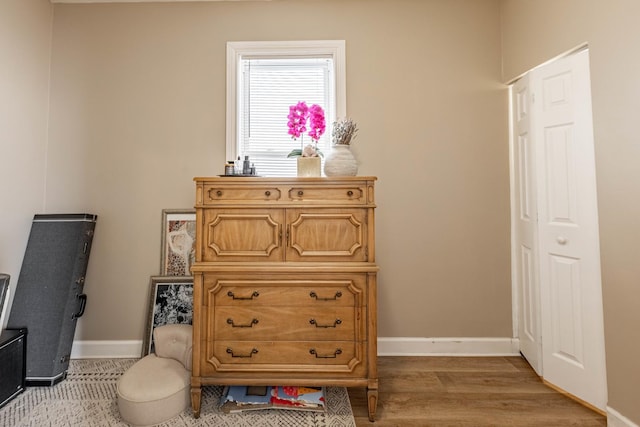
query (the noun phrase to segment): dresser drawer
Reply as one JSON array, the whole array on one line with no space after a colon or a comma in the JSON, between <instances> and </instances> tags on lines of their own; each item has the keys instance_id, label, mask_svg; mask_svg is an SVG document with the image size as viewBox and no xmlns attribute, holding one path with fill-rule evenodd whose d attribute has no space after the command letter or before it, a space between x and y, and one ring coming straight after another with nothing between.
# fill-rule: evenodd
<instances>
[{"instance_id":1,"label":"dresser drawer","mask_svg":"<svg viewBox=\"0 0 640 427\"><path fill-rule=\"evenodd\" d=\"M349 186L307 186L302 185L289 187L286 192L286 198L290 201L313 203L318 203L329 204L334 203L354 205L363 204L367 204L366 191L366 187L357 185Z\"/></svg>"},{"instance_id":2,"label":"dresser drawer","mask_svg":"<svg viewBox=\"0 0 640 427\"><path fill-rule=\"evenodd\" d=\"M244 204L251 204L260 203L271 204L282 199L282 195L281 191L277 186L235 185L227 185L221 183L219 184L205 184L203 190L203 203L206 205L214 205L223 203Z\"/></svg>"},{"instance_id":3,"label":"dresser drawer","mask_svg":"<svg viewBox=\"0 0 640 427\"><path fill-rule=\"evenodd\" d=\"M284 203L293 201L297 202L354 204L367 204L366 186L362 185L340 186L327 186L321 187L310 185L283 187L272 185L259 186L255 185L226 185L222 183L215 184L205 184L203 188L203 205L212 205L229 203L238 204L258 204L262 203L271 204L280 202Z\"/></svg>"},{"instance_id":4,"label":"dresser drawer","mask_svg":"<svg viewBox=\"0 0 640 427\"><path fill-rule=\"evenodd\" d=\"M314 307L326 309L336 307L349 307L365 305L366 295L365 275L354 275L349 279L320 280L316 279L305 279L303 274L296 274L301 278L297 279L284 278L280 279L235 279L231 277L219 277L212 274L204 274L204 294L203 305L210 306L261 307Z\"/></svg>"},{"instance_id":5,"label":"dresser drawer","mask_svg":"<svg viewBox=\"0 0 640 427\"><path fill-rule=\"evenodd\" d=\"M213 374L217 372L239 372L243 371L278 372L335 372L352 373L362 370L366 363L364 356L365 343L349 341L319 342L310 341L290 342L256 341L252 342L234 341L216 341L207 343L206 348L207 359L203 365L204 374Z\"/></svg>"},{"instance_id":6,"label":"dresser drawer","mask_svg":"<svg viewBox=\"0 0 640 427\"><path fill-rule=\"evenodd\" d=\"M207 324L213 324L213 340L253 341L258 340L289 341L303 340L308 341L326 340L335 341L358 341L365 338L365 323L362 318L361 309L356 307L335 307L331 309L307 307L303 309L296 307L262 307L258 310L242 307L221 306L212 310L210 315L213 319L207 320Z\"/></svg>"}]
</instances>

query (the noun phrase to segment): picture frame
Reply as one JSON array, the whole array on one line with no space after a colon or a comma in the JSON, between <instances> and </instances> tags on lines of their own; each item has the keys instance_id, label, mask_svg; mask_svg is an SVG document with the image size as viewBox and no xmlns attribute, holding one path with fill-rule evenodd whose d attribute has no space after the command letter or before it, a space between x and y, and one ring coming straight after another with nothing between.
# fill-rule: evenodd
<instances>
[{"instance_id":1,"label":"picture frame","mask_svg":"<svg viewBox=\"0 0 640 427\"><path fill-rule=\"evenodd\" d=\"M9 284L10 276L6 274L0 274L0 330L4 329L4 323L6 315L8 310L8 306L10 290Z\"/></svg>"},{"instance_id":2,"label":"picture frame","mask_svg":"<svg viewBox=\"0 0 640 427\"><path fill-rule=\"evenodd\" d=\"M153 339L153 332L156 327L168 324L192 324L193 314L193 278L189 276L150 276L150 284L148 310L141 358L153 352L154 352Z\"/></svg>"},{"instance_id":3,"label":"picture frame","mask_svg":"<svg viewBox=\"0 0 640 427\"><path fill-rule=\"evenodd\" d=\"M195 258L195 237L196 231L195 216L195 209L162 209L161 252L161 265L160 276L191 276L190 268Z\"/></svg>"}]
</instances>

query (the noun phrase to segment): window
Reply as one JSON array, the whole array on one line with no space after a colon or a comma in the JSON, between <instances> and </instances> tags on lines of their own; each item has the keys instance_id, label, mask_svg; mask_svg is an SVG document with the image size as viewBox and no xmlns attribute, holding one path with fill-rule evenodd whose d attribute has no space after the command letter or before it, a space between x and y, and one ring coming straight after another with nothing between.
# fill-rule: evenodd
<instances>
[{"instance_id":1,"label":"window","mask_svg":"<svg viewBox=\"0 0 640 427\"><path fill-rule=\"evenodd\" d=\"M308 105L317 104L324 108L327 130L318 143L320 150L327 154L330 147L331 125L335 118L345 116L346 107L345 84L345 41L306 41L302 42L228 42L227 50L227 161L247 154L255 165L259 176L296 176L296 162L286 156L291 150L312 141L308 135L294 142L288 134L287 121L289 106L304 100Z\"/></svg>"}]
</instances>

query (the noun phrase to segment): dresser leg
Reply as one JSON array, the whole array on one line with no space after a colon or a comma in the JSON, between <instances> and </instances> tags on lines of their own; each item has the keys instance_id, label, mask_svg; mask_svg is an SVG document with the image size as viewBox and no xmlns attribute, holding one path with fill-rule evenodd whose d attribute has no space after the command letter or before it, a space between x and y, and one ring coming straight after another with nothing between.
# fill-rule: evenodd
<instances>
[{"instance_id":1,"label":"dresser leg","mask_svg":"<svg viewBox=\"0 0 640 427\"><path fill-rule=\"evenodd\" d=\"M199 418L200 416L201 398L201 387L192 387L191 390L191 401L193 413L194 418Z\"/></svg>"},{"instance_id":2,"label":"dresser leg","mask_svg":"<svg viewBox=\"0 0 640 427\"><path fill-rule=\"evenodd\" d=\"M370 422L375 422L375 416L377 407L378 397L378 388L368 388L367 391L368 414Z\"/></svg>"}]
</instances>

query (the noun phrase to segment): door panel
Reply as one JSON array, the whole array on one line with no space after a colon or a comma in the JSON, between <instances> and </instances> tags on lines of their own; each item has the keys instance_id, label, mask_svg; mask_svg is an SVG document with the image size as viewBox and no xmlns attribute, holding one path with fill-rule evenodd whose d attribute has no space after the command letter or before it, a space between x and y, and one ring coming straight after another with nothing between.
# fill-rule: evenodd
<instances>
[{"instance_id":1,"label":"door panel","mask_svg":"<svg viewBox=\"0 0 640 427\"><path fill-rule=\"evenodd\" d=\"M283 252L282 245L283 211L279 209L260 210L232 209L209 209L204 211L204 220L202 246L203 261L277 261L282 259Z\"/></svg>"},{"instance_id":2,"label":"door panel","mask_svg":"<svg viewBox=\"0 0 640 427\"><path fill-rule=\"evenodd\" d=\"M597 197L595 189L595 165L591 115L588 52L584 51L555 61L532 71L533 92L538 96L533 109L536 134L541 136L541 143L537 145L537 156L544 164L538 177L539 195L538 199L541 303L542 310L543 374L547 381L602 410L606 408L607 395L605 365L597 207Z\"/></svg>"},{"instance_id":3,"label":"door panel","mask_svg":"<svg viewBox=\"0 0 640 427\"><path fill-rule=\"evenodd\" d=\"M552 301L552 310L553 322L558 326L555 330L551 342L551 350L555 355L582 367L582 363L584 351L581 315L583 311L581 305L581 298L579 274L580 268L580 261L572 258L554 255L550 257L550 284L553 292Z\"/></svg>"},{"instance_id":4,"label":"door panel","mask_svg":"<svg viewBox=\"0 0 640 427\"><path fill-rule=\"evenodd\" d=\"M576 203L576 184L575 180L576 174L573 168L572 160L575 156L573 144L573 138L572 126L566 125L559 125L545 130L544 136L546 156L545 166L547 177L547 197L549 221L564 224L575 223L575 216L577 212Z\"/></svg>"},{"instance_id":5,"label":"door panel","mask_svg":"<svg viewBox=\"0 0 640 427\"><path fill-rule=\"evenodd\" d=\"M529 75L526 75L515 84L512 90L512 99L514 126L513 164L515 208L514 221L515 273L516 289L518 304L518 334L521 352L537 373L541 376L541 338L537 250L537 205L535 149L531 132L531 117L530 110L531 104Z\"/></svg>"},{"instance_id":6,"label":"door panel","mask_svg":"<svg viewBox=\"0 0 640 427\"><path fill-rule=\"evenodd\" d=\"M287 218L286 244L287 248L286 257L287 261L356 261L367 261L367 250L365 236L367 236L366 209L288 209Z\"/></svg>"},{"instance_id":7,"label":"door panel","mask_svg":"<svg viewBox=\"0 0 640 427\"><path fill-rule=\"evenodd\" d=\"M521 329L520 339L525 340L533 347L529 352L526 348L523 353L532 366L539 358L539 342L540 338L539 334L538 319L539 314L537 308L533 302L537 300L537 288L535 282L535 272L534 255L531 250L525 246L521 246L521 269L520 274L522 298L526 303L522 304Z\"/></svg>"}]
</instances>

